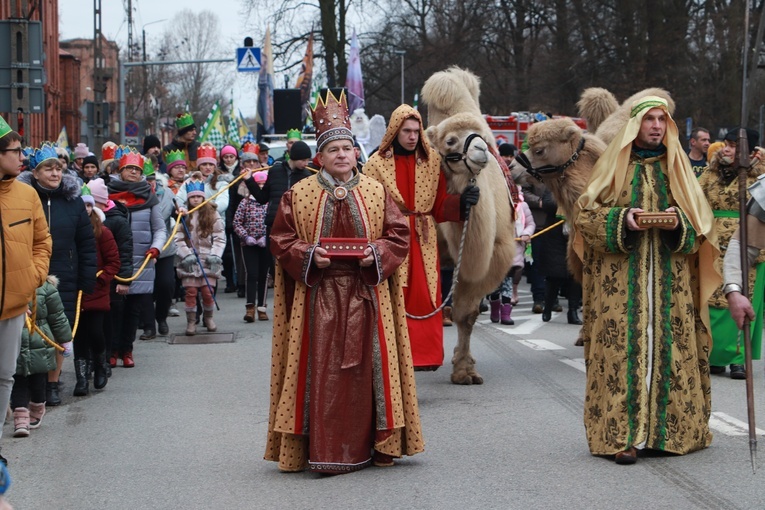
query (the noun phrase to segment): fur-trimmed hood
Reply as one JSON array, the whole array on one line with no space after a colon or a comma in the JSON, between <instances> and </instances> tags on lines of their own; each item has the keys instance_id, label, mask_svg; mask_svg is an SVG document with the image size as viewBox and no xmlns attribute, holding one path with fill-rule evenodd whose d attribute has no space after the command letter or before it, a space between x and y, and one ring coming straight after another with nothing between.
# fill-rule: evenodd
<instances>
[{"instance_id":1,"label":"fur-trimmed hood","mask_svg":"<svg viewBox=\"0 0 765 510\"><path fill-rule=\"evenodd\" d=\"M53 196L60 195L64 197L67 201L71 201L77 198L81 195L81 186L77 178L72 175L65 173L62 176L62 182L56 190L48 190L43 188L34 177L32 171L24 171L16 179L20 182L32 186L42 196Z\"/></svg>"}]
</instances>

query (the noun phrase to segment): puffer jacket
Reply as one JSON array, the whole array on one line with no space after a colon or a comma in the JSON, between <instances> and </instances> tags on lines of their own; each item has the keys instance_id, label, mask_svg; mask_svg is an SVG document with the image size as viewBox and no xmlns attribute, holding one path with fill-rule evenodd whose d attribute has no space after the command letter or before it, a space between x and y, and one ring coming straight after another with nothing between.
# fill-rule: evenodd
<instances>
[{"instance_id":1,"label":"puffer jacket","mask_svg":"<svg viewBox=\"0 0 765 510\"><path fill-rule=\"evenodd\" d=\"M48 338L60 344L72 341L72 332L64 310L63 304L57 289L58 279L51 275L36 292L37 305L36 316L36 324ZM36 332L30 333L25 323L22 333L21 347L17 362L16 374L22 376L45 373L56 368L55 348L48 343ZM31 307L32 303L27 304Z\"/></svg>"},{"instance_id":2,"label":"puffer jacket","mask_svg":"<svg viewBox=\"0 0 765 510\"><path fill-rule=\"evenodd\" d=\"M206 259L210 255L221 257L225 248L226 240L223 221L219 214L215 222L212 235L205 237L200 237L196 225L198 215L195 213L186 217L185 221L191 235L191 243L193 247L188 243L182 228L176 233L175 239L178 251L178 260L183 260L186 256L194 254L194 247L204 267L205 272L208 278L220 279L221 273L212 273ZM202 277L202 271L197 262L191 272L187 272L178 267L177 272L179 278L194 277L198 278Z\"/></svg>"},{"instance_id":3,"label":"puffer jacket","mask_svg":"<svg viewBox=\"0 0 765 510\"><path fill-rule=\"evenodd\" d=\"M204 185L205 199L209 199L225 187L234 178L229 174L223 174L218 176L217 185L213 188L211 184L211 177L206 178ZM226 212L229 206L229 189L219 194L214 200L217 210L225 224ZM176 195L176 201L179 206L188 208L187 201L187 193L185 184L181 186Z\"/></svg>"},{"instance_id":4,"label":"puffer jacket","mask_svg":"<svg viewBox=\"0 0 765 510\"><path fill-rule=\"evenodd\" d=\"M130 192L119 194L117 184L121 181L118 175L112 175L107 186L110 194L110 199L115 200L118 196L122 198L129 194L135 199L130 203L124 204L130 212L130 224L133 237L133 271L137 272L145 260L147 251L151 248L155 248L161 252L166 240L167 232L160 211L158 199L152 191L146 200L137 197ZM155 274L154 261L150 261L142 272L130 285L129 294L149 294L153 293ZM135 183L135 189L146 189L144 181ZM133 189L132 183L127 183L128 189Z\"/></svg>"},{"instance_id":5,"label":"puffer jacket","mask_svg":"<svg viewBox=\"0 0 765 510\"><path fill-rule=\"evenodd\" d=\"M109 200L106 210L104 211L105 217L104 224L111 232L117 245L120 257L120 269L117 275L122 278L128 278L132 276L133 272L133 234L130 226L129 211L124 205Z\"/></svg>"},{"instance_id":6,"label":"puffer jacket","mask_svg":"<svg viewBox=\"0 0 765 510\"><path fill-rule=\"evenodd\" d=\"M175 194L164 184L164 180L157 179L155 186L155 193L159 200L159 211L164 222L167 234L169 236L174 226L175 210L175 201L174 203ZM176 245L173 239L165 249L161 251L160 258L174 257L177 251Z\"/></svg>"},{"instance_id":7,"label":"puffer jacket","mask_svg":"<svg viewBox=\"0 0 765 510\"><path fill-rule=\"evenodd\" d=\"M31 172L22 172L17 179L32 186L38 193L49 225L53 243L53 249L48 273L56 276L59 280L58 290L68 319L73 325L75 318L77 295L80 290L85 294L93 293L96 281L96 246L92 227L83 202L80 198L80 186L75 178L65 173L62 177L62 182L56 190L49 190L41 186Z\"/></svg>"},{"instance_id":8,"label":"puffer jacket","mask_svg":"<svg viewBox=\"0 0 765 510\"><path fill-rule=\"evenodd\" d=\"M101 231L101 235L97 240L97 267L101 272L97 277L96 287L93 293L84 295L81 302L81 309L84 311L110 311L110 293L111 281L120 269L120 255L112 233L108 228L104 226Z\"/></svg>"},{"instance_id":9,"label":"puffer jacket","mask_svg":"<svg viewBox=\"0 0 765 510\"><path fill-rule=\"evenodd\" d=\"M52 250L52 241L39 197L32 188L13 179L0 180L0 221L2 228L0 232L0 320L5 320L25 313L36 289L44 283L47 276Z\"/></svg>"}]
</instances>

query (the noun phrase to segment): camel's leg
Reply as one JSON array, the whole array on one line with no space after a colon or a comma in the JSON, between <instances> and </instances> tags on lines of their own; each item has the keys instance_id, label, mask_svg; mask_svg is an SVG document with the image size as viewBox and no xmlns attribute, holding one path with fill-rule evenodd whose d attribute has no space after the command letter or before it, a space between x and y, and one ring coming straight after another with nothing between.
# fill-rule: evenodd
<instances>
[{"instance_id":1,"label":"camel's leg","mask_svg":"<svg viewBox=\"0 0 765 510\"><path fill-rule=\"evenodd\" d=\"M458 342L454 350L454 355L452 360L453 366L453 371L451 377L452 383L466 385L483 383L483 379L475 369L475 361L470 352L470 339L474 325L479 314L478 305L479 302L472 303L460 302L455 298L453 312L453 322L457 324L458 334Z\"/></svg>"}]
</instances>

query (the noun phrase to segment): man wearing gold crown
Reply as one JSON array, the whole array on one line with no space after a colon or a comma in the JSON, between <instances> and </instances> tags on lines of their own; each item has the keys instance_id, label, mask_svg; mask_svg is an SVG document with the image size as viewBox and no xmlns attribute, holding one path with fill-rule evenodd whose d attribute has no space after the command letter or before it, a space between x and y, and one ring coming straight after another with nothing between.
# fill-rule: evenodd
<instances>
[{"instance_id":1,"label":"man wearing gold crown","mask_svg":"<svg viewBox=\"0 0 765 510\"><path fill-rule=\"evenodd\" d=\"M0 409L7 409L9 402L21 344L21 334L29 302L35 294L35 289L43 284L47 277L52 249L52 242L42 205L37 192L31 187L16 181L22 168L24 157L21 145L22 138L0 116L0 226L4 234L0 238L2 261L0 276L0 339ZM1 455L0 462L7 463Z\"/></svg>"},{"instance_id":2,"label":"man wearing gold crown","mask_svg":"<svg viewBox=\"0 0 765 510\"><path fill-rule=\"evenodd\" d=\"M382 183L401 211L407 216L410 228L413 233L407 259L398 270L399 279L403 284L407 313L418 316L426 316L441 305L440 275L436 228L436 222L464 220L466 201L475 204L478 198L478 187L466 189L464 201L460 195L447 195L445 179L441 172L441 158L425 137L419 112L409 105L403 104L394 111L379 149L364 166L364 173ZM407 318L414 366L420 370L435 370L443 364L444 355L443 340L443 319L440 313L424 319Z\"/></svg>"},{"instance_id":3,"label":"man wearing gold crown","mask_svg":"<svg viewBox=\"0 0 765 510\"><path fill-rule=\"evenodd\" d=\"M199 147L199 143L196 139L197 135L197 129L192 116L189 112L184 112L177 115L175 122L177 133L171 142L164 147L162 152L164 156L173 151L181 151L184 155L189 173L196 169L197 153Z\"/></svg>"},{"instance_id":4,"label":"man wearing gold crown","mask_svg":"<svg viewBox=\"0 0 765 510\"><path fill-rule=\"evenodd\" d=\"M271 250L277 260L271 382L271 397L266 460L277 461L282 471L299 471L308 467L315 472L337 474L358 470L372 464L389 467L395 458L424 451L401 285L395 272L408 253L409 231L407 222L380 183L357 172L352 134L344 93L337 99L329 91L326 100L321 97L313 113L321 171L299 182L284 194L271 233ZM344 254L343 249L355 245L357 250Z\"/></svg>"},{"instance_id":5,"label":"man wearing gold crown","mask_svg":"<svg viewBox=\"0 0 765 510\"><path fill-rule=\"evenodd\" d=\"M711 343L707 301L721 280L712 265L718 253L712 213L679 142L677 128L662 97L646 96L633 103L630 119L596 163L587 188L577 203L576 226L582 238L574 245L585 266L583 274L585 359L587 380L584 409L584 423L591 454L613 456L617 464L635 464L639 450L648 449L684 454L709 446L712 436L708 425L711 409L708 357ZM645 213L662 213L647 219Z\"/></svg>"}]
</instances>

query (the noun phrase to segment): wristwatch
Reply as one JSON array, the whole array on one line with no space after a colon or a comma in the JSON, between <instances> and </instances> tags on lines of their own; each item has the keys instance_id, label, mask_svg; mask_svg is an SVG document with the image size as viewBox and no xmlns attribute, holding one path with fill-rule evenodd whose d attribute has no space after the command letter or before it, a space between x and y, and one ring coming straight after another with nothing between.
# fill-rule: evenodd
<instances>
[{"instance_id":1,"label":"wristwatch","mask_svg":"<svg viewBox=\"0 0 765 510\"><path fill-rule=\"evenodd\" d=\"M728 296L727 295L732 292L737 292L742 293L742 288L739 284L735 283L729 283L724 286L723 291L724 295Z\"/></svg>"}]
</instances>

